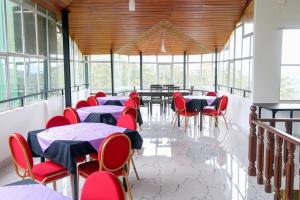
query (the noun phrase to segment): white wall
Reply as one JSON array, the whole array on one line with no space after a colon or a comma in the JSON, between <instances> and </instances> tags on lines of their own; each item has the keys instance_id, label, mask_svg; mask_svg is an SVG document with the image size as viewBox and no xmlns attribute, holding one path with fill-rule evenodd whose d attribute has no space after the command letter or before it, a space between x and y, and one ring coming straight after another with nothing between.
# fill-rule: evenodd
<instances>
[{"instance_id":1,"label":"white wall","mask_svg":"<svg viewBox=\"0 0 300 200\"><path fill-rule=\"evenodd\" d=\"M256 103L279 102L280 98L280 74L281 54L282 32L282 28L300 28L300 0L288 0L286 5L282 6L277 0L255 0L254 13L254 41L253 82L253 101Z\"/></svg>"}]
</instances>

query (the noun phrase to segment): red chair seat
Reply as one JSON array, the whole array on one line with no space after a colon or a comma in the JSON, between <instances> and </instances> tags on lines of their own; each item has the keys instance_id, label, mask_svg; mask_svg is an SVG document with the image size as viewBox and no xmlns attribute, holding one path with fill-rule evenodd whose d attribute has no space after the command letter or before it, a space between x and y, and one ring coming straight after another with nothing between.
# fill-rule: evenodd
<instances>
[{"instance_id":1,"label":"red chair seat","mask_svg":"<svg viewBox=\"0 0 300 200\"><path fill-rule=\"evenodd\" d=\"M63 166L56 163L52 161L48 161L41 163L37 164L32 167L31 172L34 178L40 182L46 183L55 180L68 176L68 171Z\"/></svg>"},{"instance_id":2,"label":"red chair seat","mask_svg":"<svg viewBox=\"0 0 300 200\"><path fill-rule=\"evenodd\" d=\"M187 112L183 111L181 111L180 110L179 115L186 116L194 116L198 115L199 112L195 111L185 111Z\"/></svg>"},{"instance_id":3,"label":"red chair seat","mask_svg":"<svg viewBox=\"0 0 300 200\"><path fill-rule=\"evenodd\" d=\"M99 161L97 160L93 161L92 161L84 163L78 166L78 171L79 175L80 175L86 178L92 174L93 173L97 171L99 171L100 166L99 165ZM121 176L122 174L122 167L121 169L113 172L111 172L117 176ZM106 170L101 170L104 171Z\"/></svg>"},{"instance_id":4,"label":"red chair seat","mask_svg":"<svg viewBox=\"0 0 300 200\"><path fill-rule=\"evenodd\" d=\"M208 110L210 109L203 111L203 115L212 116L218 116L222 115L222 112L218 112L217 110Z\"/></svg>"},{"instance_id":5,"label":"red chair seat","mask_svg":"<svg viewBox=\"0 0 300 200\"><path fill-rule=\"evenodd\" d=\"M84 156L79 156L75 158L77 163L84 162L86 159L86 157Z\"/></svg>"},{"instance_id":6,"label":"red chair seat","mask_svg":"<svg viewBox=\"0 0 300 200\"><path fill-rule=\"evenodd\" d=\"M89 155L91 156L90 157L96 160L98 159L98 154L97 153L93 153Z\"/></svg>"}]
</instances>

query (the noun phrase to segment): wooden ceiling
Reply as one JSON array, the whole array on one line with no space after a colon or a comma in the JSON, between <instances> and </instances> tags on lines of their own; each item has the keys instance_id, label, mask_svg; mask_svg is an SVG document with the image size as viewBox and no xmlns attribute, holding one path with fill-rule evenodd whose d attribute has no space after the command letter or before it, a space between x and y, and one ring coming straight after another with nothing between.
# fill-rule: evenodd
<instances>
[{"instance_id":1,"label":"wooden ceiling","mask_svg":"<svg viewBox=\"0 0 300 200\"><path fill-rule=\"evenodd\" d=\"M141 50L144 55L149 54L161 54L160 48L162 37L164 37L167 54L181 54L185 51L191 54L206 53L214 52L216 49L221 50L225 44L230 35L243 13L248 2L247 0L135 0L136 8L135 12L128 12L128 0L35 0L34 1L47 8L59 13L60 9L66 8L70 11L69 16L69 30L71 37L75 40L83 54L104 54L109 53L111 49L115 52L131 55L138 54Z\"/></svg>"}]
</instances>

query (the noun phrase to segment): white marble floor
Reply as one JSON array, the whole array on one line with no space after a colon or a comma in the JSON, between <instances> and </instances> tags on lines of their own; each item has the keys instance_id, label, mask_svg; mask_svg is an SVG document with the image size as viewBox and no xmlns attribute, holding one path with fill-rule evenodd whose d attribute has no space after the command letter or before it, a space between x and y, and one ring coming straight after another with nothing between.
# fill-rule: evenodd
<instances>
[{"instance_id":1,"label":"white marble floor","mask_svg":"<svg viewBox=\"0 0 300 200\"><path fill-rule=\"evenodd\" d=\"M132 186L133 194L133 199L142 200L202 200L206 199L211 200L221 200L225 199L240 200L248 199L257 200L273 199L273 195L265 193L263 187L256 184L256 178L248 177L247 172L247 133L242 132L232 125L227 131L224 122L220 120L220 129L209 127L207 122L204 129L201 133L198 127L193 127L193 120L190 120L190 127L188 131L184 132L183 128L176 127L174 131L170 124L170 115L160 115L159 111L155 109L152 117L148 116L146 109L142 111L144 122L143 129L140 133L144 139L143 149L140 154L135 156L135 163L139 173L141 180L136 180L133 170L129 179ZM18 180L11 165L0 170L0 185L6 184ZM68 178L59 181L58 190L64 194L70 196L70 183ZM81 178L81 186L85 180Z\"/></svg>"}]
</instances>

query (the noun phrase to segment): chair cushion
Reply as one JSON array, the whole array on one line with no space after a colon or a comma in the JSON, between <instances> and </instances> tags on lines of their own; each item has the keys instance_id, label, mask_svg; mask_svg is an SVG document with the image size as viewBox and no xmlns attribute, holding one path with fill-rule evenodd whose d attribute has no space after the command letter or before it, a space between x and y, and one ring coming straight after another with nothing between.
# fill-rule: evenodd
<instances>
[{"instance_id":1,"label":"chair cushion","mask_svg":"<svg viewBox=\"0 0 300 200\"><path fill-rule=\"evenodd\" d=\"M209 110L204 110L202 114L204 115L211 116L219 116L223 114L222 112L219 112L215 110L213 110L207 109Z\"/></svg>"},{"instance_id":2,"label":"chair cushion","mask_svg":"<svg viewBox=\"0 0 300 200\"><path fill-rule=\"evenodd\" d=\"M93 173L97 171L99 171L99 164L98 160L94 160L96 161L92 161L81 164L78 167L78 171L79 175L85 177L85 178L92 174ZM110 171L111 172L117 176L121 176L122 174L122 169L115 171L114 172ZM104 169L103 171L105 171Z\"/></svg>"},{"instance_id":3,"label":"chair cushion","mask_svg":"<svg viewBox=\"0 0 300 200\"><path fill-rule=\"evenodd\" d=\"M32 169L31 170L32 176L33 174L34 179L40 182L44 182L45 183L50 182L54 180L62 178L68 175L67 169L62 166L52 161L47 161L45 162L34 165Z\"/></svg>"},{"instance_id":4,"label":"chair cushion","mask_svg":"<svg viewBox=\"0 0 300 200\"><path fill-rule=\"evenodd\" d=\"M89 155L91 156L90 157L96 160L98 159L98 154L97 153L93 153Z\"/></svg>"},{"instance_id":5,"label":"chair cushion","mask_svg":"<svg viewBox=\"0 0 300 200\"><path fill-rule=\"evenodd\" d=\"M86 159L86 157L84 156L79 156L75 158L77 163L84 162Z\"/></svg>"},{"instance_id":6,"label":"chair cushion","mask_svg":"<svg viewBox=\"0 0 300 200\"><path fill-rule=\"evenodd\" d=\"M181 111L180 110L179 115L184 116L194 116L198 115L199 112L195 111L191 111L183 112L185 111Z\"/></svg>"}]
</instances>

